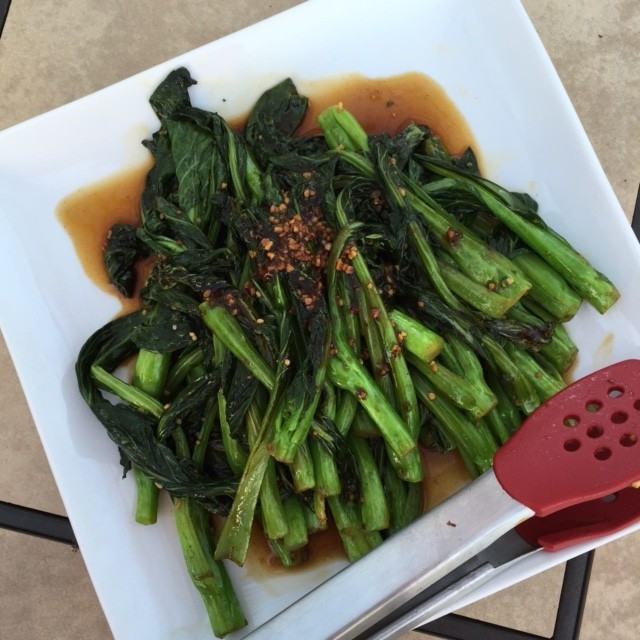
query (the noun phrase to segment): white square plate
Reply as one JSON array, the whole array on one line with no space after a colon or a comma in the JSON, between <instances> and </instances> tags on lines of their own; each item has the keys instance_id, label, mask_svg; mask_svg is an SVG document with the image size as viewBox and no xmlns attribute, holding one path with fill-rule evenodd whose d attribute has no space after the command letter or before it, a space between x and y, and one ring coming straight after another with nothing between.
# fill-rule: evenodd
<instances>
[{"instance_id":1,"label":"white square plate","mask_svg":"<svg viewBox=\"0 0 640 640\"><path fill-rule=\"evenodd\" d=\"M440 83L471 126L489 177L514 190L526 190L538 199L543 217L618 285L623 297L604 317L585 305L569 327L581 350L576 377L619 360L640 355L640 300L633 288L640 279L640 250L551 63L521 5L515 0L349 0L317 0L297 7L254 26L186 54L73 103L0 133L0 323L88 569L116 639L195 640L211 637L206 616L185 571L168 503L164 502L159 524L146 529L133 523L134 481L121 481L116 449L78 394L73 366L82 342L118 310L116 301L96 288L83 273L69 238L54 216L56 205L70 192L145 161L146 152L138 142L158 126L146 99L172 68L186 66L199 83L192 93L195 104L230 116L246 111L263 90L288 75L296 82L355 72L375 78L419 70ZM257 581L239 568L231 571L251 625L238 638L340 568L336 561L307 572ZM465 600L472 601L594 547L590 543L555 555L542 554L517 566Z\"/></svg>"}]
</instances>

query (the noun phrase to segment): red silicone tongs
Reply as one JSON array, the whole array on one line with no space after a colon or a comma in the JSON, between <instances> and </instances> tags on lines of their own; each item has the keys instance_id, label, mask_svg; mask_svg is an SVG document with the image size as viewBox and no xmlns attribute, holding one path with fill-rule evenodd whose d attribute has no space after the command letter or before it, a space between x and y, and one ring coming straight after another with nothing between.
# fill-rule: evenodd
<instances>
[{"instance_id":1,"label":"red silicone tongs","mask_svg":"<svg viewBox=\"0 0 640 640\"><path fill-rule=\"evenodd\" d=\"M612 532L615 528L595 516L571 526L571 508L584 503L598 504L602 499L627 489L640 480L640 360L627 360L592 374L574 383L545 403L528 418L517 433L496 453L492 469L360 560L344 569L254 631L250 638L319 640L370 637L368 630L485 549L506 533L534 517L543 522L555 513L565 512L559 518L569 518L569 526L555 527L531 538L539 545L554 549ZM626 515L617 515L618 529L637 519L637 502L634 494L626 494L634 506ZM518 529L527 536L525 524ZM535 532L535 521L530 527Z\"/></svg>"}]
</instances>

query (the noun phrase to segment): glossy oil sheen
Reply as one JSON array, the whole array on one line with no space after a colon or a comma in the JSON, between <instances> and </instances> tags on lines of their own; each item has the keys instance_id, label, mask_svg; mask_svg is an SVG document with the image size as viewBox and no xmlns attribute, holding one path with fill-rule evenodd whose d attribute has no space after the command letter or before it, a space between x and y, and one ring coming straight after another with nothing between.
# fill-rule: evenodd
<instances>
[{"instance_id":1,"label":"glossy oil sheen","mask_svg":"<svg viewBox=\"0 0 640 640\"><path fill-rule=\"evenodd\" d=\"M324 108L341 102L370 134L388 133L395 136L411 123L427 125L440 137L450 153L459 155L475 143L469 127L456 107L439 84L421 73L407 73L387 78L369 78L356 74L302 83L298 89L310 99L309 108L300 129L302 135L321 133L316 121L317 116Z\"/></svg>"},{"instance_id":2,"label":"glossy oil sheen","mask_svg":"<svg viewBox=\"0 0 640 640\"><path fill-rule=\"evenodd\" d=\"M341 102L371 134L398 134L411 122L429 126L441 139L451 153L458 154L473 144L473 137L467 124L439 84L422 74L408 73L387 78L369 78L354 74L299 84L299 91L309 97L309 109L297 134L302 135L320 134L315 117L326 107ZM139 202L146 175L153 164L149 163L124 171L74 192L60 202L56 212L58 219L71 238L77 255L87 276L103 291L118 298L122 305L121 315L139 309L139 292L150 267L150 261L139 264L137 291L133 298L127 299L120 295L110 283L102 261L109 228L115 223L140 224ZM421 454L424 467L423 497L425 510L433 508L471 480L457 454L440 454L434 451L422 450ZM284 571L261 532L254 527L246 568L249 574L255 577ZM309 547L309 560L294 570L307 569L322 562L345 556L337 531L332 527L327 531L311 535ZM229 121L235 130L242 130L246 116Z\"/></svg>"},{"instance_id":3,"label":"glossy oil sheen","mask_svg":"<svg viewBox=\"0 0 640 640\"><path fill-rule=\"evenodd\" d=\"M302 83L299 90L309 97L309 108L298 133L303 136L320 133L315 117L326 107L340 102L354 114L368 132L372 134L387 133L395 135L412 122L429 126L442 140L450 153L459 154L474 143L471 131L461 115L440 85L421 73L409 73L387 78L368 78L356 74ZM78 190L60 202L56 212L58 219L72 239L77 254L88 277L102 290L121 299L124 313L137 308L137 301L121 298L110 284L102 260L102 256L109 228L116 223L140 224L139 200L144 184L144 178L151 166L149 162ZM231 121L235 129L242 129L243 117Z\"/></svg>"}]
</instances>

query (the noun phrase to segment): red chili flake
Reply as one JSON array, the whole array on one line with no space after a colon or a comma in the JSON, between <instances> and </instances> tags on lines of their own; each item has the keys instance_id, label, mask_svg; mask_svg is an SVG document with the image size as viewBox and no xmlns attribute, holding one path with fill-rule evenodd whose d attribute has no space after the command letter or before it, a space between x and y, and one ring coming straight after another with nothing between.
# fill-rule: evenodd
<instances>
[{"instance_id":1,"label":"red chili flake","mask_svg":"<svg viewBox=\"0 0 640 640\"><path fill-rule=\"evenodd\" d=\"M453 247L457 246L459 242L462 238L462 233L456 229L449 227L446 233L446 239L449 245Z\"/></svg>"}]
</instances>

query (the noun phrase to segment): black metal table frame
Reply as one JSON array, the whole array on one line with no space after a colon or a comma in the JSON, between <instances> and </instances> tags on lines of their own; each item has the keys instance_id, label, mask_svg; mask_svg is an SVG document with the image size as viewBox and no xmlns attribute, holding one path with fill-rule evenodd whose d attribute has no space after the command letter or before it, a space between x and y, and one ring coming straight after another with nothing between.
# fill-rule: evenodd
<instances>
[{"instance_id":1,"label":"black metal table frame","mask_svg":"<svg viewBox=\"0 0 640 640\"><path fill-rule=\"evenodd\" d=\"M11 0L0 0L0 37L1 37L3 29L8 13L11 4Z\"/></svg>"},{"instance_id":2,"label":"black metal table frame","mask_svg":"<svg viewBox=\"0 0 640 640\"><path fill-rule=\"evenodd\" d=\"M578 640L594 555L594 550L566 562L553 635L549 638L466 617L455 613L447 615L415 630L417 633L428 634L450 640ZM66 517L5 502L0 501L0 527L20 533L31 535L70 545L77 549L77 543L70 522ZM632 220L632 229L640 241L640 186ZM11 0L0 0L0 38L11 4Z\"/></svg>"}]
</instances>

